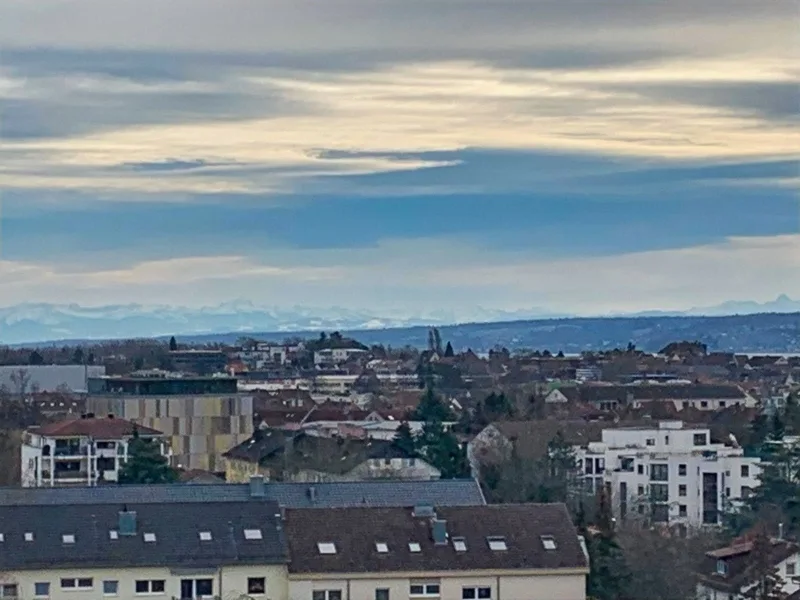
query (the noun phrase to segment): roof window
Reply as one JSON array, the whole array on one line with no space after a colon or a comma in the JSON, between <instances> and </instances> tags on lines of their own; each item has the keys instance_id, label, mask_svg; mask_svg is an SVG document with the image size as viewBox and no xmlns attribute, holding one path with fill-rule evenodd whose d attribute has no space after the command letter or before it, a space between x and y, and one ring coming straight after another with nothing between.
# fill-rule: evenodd
<instances>
[{"instance_id":1,"label":"roof window","mask_svg":"<svg viewBox=\"0 0 800 600\"><path fill-rule=\"evenodd\" d=\"M199 537L200 541L210 541L212 540L212 536L211 532L207 531L202 531L200 532L199 533Z\"/></svg>"},{"instance_id":2,"label":"roof window","mask_svg":"<svg viewBox=\"0 0 800 600\"><path fill-rule=\"evenodd\" d=\"M453 541L453 545L454 549L458 552L466 552L467 548L466 541L464 537L454 537L452 541Z\"/></svg>"},{"instance_id":3,"label":"roof window","mask_svg":"<svg viewBox=\"0 0 800 600\"><path fill-rule=\"evenodd\" d=\"M552 550L556 550L557 546L556 542L554 537L549 535L544 535L540 537L544 549L549 551Z\"/></svg>"},{"instance_id":4,"label":"roof window","mask_svg":"<svg viewBox=\"0 0 800 600\"><path fill-rule=\"evenodd\" d=\"M419 543L415 542L409 542L408 545L409 551L412 553L417 553L421 552L421 547Z\"/></svg>"},{"instance_id":5,"label":"roof window","mask_svg":"<svg viewBox=\"0 0 800 600\"><path fill-rule=\"evenodd\" d=\"M490 549L494 551L504 551L508 549L506 542L505 537L499 536L491 536L487 538L487 542Z\"/></svg>"},{"instance_id":6,"label":"roof window","mask_svg":"<svg viewBox=\"0 0 800 600\"><path fill-rule=\"evenodd\" d=\"M34 539L34 534L31 532L25 532L24 535L24 540L27 542L32 542Z\"/></svg>"},{"instance_id":7,"label":"roof window","mask_svg":"<svg viewBox=\"0 0 800 600\"><path fill-rule=\"evenodd\" d=\"M327 555L336 554L336 547L335 543L331 542L318 542L317 544L318 550L320 554Z\"/></svg>"},{"instance_id":8,"label":"roof window","mask_svg":"<svg viewBox=\"0 0 800 600\"><path fill-rule=\"evenodd\" d=\"M384 542L376 542L375 546L378 553L388 553L389 549L388 548L388 544Z\"/></svg>"},{"instance_id":9,"label":"roof window","mask_svg":"<svg viewBox=\"0 0 800 600\"><path fill-rule=\"evenodd\" d=\"M2 533L0 533L0 542L4 542L4 534Z\"/></svg>"},{"instance_id":10,"label":"roof window","mask_svg":"<svg viewBox=\"0 0 800 600\"><path fill-rule=\"evenodd\" d=\"M117 540L119 537L118 531L116 530L110 530L109 533L109 539L112 540Z\"/></svg>"},{"instance_id":11,"label":"roof window","mask_svg":"<svg viewBox=\"0 0 800 600\"><path fill-rule=\"evenodd\" d=\"M147 532L143 534L144 541L147 542L151 543L156 542L156 537L155 533L147 533Z\"/></svg>"},{"instance_id":12,"label":"roof window","mask_svg":"<svg viewBox=\"0 0 800 600\"><path fill-rule=\"evenodd\" d=\"M244 536L246 540L262 540L262 533L260 529L244 529Z\"/></svg>"},{"instance_id":13,"label":"roof window","mask_svg":"<svg viewBox=\"0 0 800 600\"><path fill-rule=\"evenodd\" d=\"M75 538L74 534L63 534L62 537L62 543L67 544L74 544L75 542Z\"/></svg>"}]
</instances>

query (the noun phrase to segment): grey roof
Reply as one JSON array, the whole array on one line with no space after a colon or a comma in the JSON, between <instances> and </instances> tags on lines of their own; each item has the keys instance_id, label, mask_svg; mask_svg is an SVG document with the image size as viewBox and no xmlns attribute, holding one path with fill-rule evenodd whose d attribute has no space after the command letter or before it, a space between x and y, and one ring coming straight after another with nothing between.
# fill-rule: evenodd
<instances>
[{"instance_id":1,"label":"grey roof","mask_svg":"<svg viewBox=\"0 0 800 600\"><path fill-rule=\"evenodd\" d=\"M155 566L208 568L220 565L285 564L287 560L279 506L273 502L203 503L138 504L127 508L136 514L136 534L128 536L119 534L113 540L109 531L119 531L121 504L41 505L5 506L0 514L0 531L3 535L0 570L20 570L58 567L62 568L141 567ZM244 529L260 529L262 540L245 539ZM211 533L211 540L200 540L200 531ZM64 534L74 535L74 543L64 543ZM155 534L155 541L145 541L145 533ZM33 533L32 541L25 540L25 533Z\"/></svg>"},{"instance_id":2,"label":"grey roof","mask_svg":"<svg viewBox=\"0 0 800 600\"><path fill-rule=\"evenodd\" d=\"M66 386L71 392L87 392L87 378L105 375L105 366L59 365L5 365L0 367L0 387L5 386L11 391L17 391L17 386L12 379L12 375L24 370L29 379L27 390L31 391L35 388L42 392L57 392L61 386Z\"/></svg>"},{"instance_id":3,"label":"grey roof","mask_svg":"<svg viewBox=\"0 0 800 600\"><path fill-rule=\"evenodd\" d=\"M472 479L454 480L381 480L357 482L296 483L270 482L264 483L264 496L253 501L274 501L287 508L344 507L366 506L385 507L409 507L420 504L440 506L470 506L486 504L485 499L478 483ZM24 488L0 487L0 506L35 505L127 504L132 505L155 503L184 503L243 502L251 500L250 484L194 484L180 483L167 485L112 485L93 487L47 488Z\"/></svg>"}]
</instances>

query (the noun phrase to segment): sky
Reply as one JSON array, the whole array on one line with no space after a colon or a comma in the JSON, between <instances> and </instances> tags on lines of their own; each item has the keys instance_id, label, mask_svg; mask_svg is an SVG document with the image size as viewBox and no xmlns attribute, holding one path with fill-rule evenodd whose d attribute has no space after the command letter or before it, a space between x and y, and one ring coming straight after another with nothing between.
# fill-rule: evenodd
<instances>
[{"instance_id":1,"label":"sky","mask_svg":"<svg viewBox=\"0 0 800 600\"><path fill-rule=\"evenodd\" d=\"M198 306L242 299L269 306L323 305L412 313L448 306L466 315L475 307L582 314L686 309L734 300L768 301L781 294L800 298L800 172L800 0L703 0L330 0L0 0L0 307L27 302L76 303L89 306L130 302Z\"/></svg>"}]
</instances>

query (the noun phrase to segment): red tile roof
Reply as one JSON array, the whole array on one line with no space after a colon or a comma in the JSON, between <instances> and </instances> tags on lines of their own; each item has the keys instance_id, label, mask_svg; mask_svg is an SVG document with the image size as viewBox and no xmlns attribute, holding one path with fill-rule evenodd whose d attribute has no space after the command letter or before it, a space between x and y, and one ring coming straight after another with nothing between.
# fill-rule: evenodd
<instances>
[{"instance_id":1,"label":"red tile roof","mask_svg":"<svg viewBox=\"0 0 800 600\"><path fill-rule=\"evenodd\" d=\"M42 426L35 431L40 435L52 437L72 437L85 436L100 439L117 439L132 436L135 428L142 436L160 436L164 434L157 430L139 425L126 420L109 417L107 418L83 418L71 419Z\"/></svg>"}]
</instances>

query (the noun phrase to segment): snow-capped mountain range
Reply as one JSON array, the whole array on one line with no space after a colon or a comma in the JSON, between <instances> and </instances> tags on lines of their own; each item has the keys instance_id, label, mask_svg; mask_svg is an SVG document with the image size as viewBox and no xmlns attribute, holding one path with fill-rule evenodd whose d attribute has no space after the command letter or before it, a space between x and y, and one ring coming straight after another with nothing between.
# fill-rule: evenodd
<instances>
[{"instance_id":1,"label":"snow-capped mountain range","mask_svg":"<svg viewBox=\"0 0 800 600\"><path fill-rule=\"evenodd\" d=\"M506 311L474 307L468 313L445 309L417 314L374 313L340 307L320 308L299 306L289 307L264 307L245 300L236 300L214 306L195 308L172 306L130 304L93 307L36 303L21 304L0 309L0 344L15 344L56 340L149 337L173 335L193 335L235 332L247 333L378 329L419 325L439 325L470 322L490 322L550 318L568 318L576 315L560 314L541 309ZM770 302L727 302L717 306L678 312L651 311L628 316L708 316L773 312L800 312L800 302L783 295Z\"/></svg>"}]
</instances>

